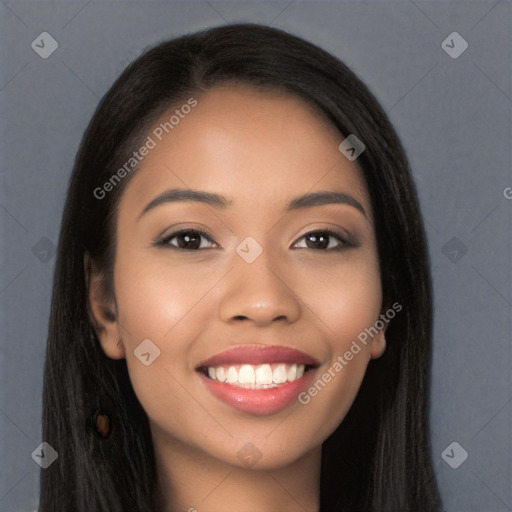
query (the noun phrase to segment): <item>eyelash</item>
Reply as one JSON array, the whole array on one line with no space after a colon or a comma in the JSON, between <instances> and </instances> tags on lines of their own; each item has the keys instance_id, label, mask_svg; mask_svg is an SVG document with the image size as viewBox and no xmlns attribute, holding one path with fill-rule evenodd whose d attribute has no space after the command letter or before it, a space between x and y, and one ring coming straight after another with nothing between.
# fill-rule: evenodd
<instances>
[{"instance_id":1,"label":"eyelash","mask_svg":"<svg viewBox=\"0 0 512 512\"><path fill-rule=\"evenodd\" d=\"M344 234L328 229L318 229L306 233L299 238L300 240L312 235L323 234L337 239L341 244L340 246L328 249L314 249L305 247L301 247L298 249L305 249L316 250L326 252L337 251L341 251L347 248L354 247L357 245L350 241ZM159 240L154 245L156 246L174 249L184 251L195 251L204 250L204 248L190 249L183 249L169 243L172 239L181 234L190 234L199 235L205 238L211 243L215 243L208 233L201 230L189 228L184 228L170 234Z\"/></svg>"}]
</instances>

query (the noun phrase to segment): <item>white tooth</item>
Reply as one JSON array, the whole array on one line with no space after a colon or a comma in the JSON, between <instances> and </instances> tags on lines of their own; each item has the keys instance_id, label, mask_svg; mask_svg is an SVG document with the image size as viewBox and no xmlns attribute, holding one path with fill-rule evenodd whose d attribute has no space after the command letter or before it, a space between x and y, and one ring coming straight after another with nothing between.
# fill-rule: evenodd
<instances>
[{"instance_id":1,"label":"white tooth","mask_svg":"<svg viewBox=\"0 0 512 512\"><path fill-rule=\"evenodd\" d=\"M238 382L241 384L254 384L255 382L255 372L252 366L245 364L246 365L242 365L239 371Z\"/></svg>"},{"instance_id":2,"label":"white tooth","mask_svg":"<svg viewBox=\"0 0 512 512\"><path fill-rule=\"evenodd\" d=\"M275 369L273 372L273 382L277 384L281 384L287 381L287 375L286 368L285 364L279 364Z\"/></svg>"},{"instance_id":3,"label":"white tooth","mask_svg":"<svg viewBox=\"0 0 512 512\"><path fill-rule=\"evenodd\" d=\"M235 367L234 366L230 366L227 373L227 379L228 383L234 383L238 381L238 372L237 372Z\"/></svg>"},{"instance_id":4,"label":"white tooth","mask_svg":"<svg viewBox=\"0 0 512 512\"><path fill-rule=\"evenodd\" d=\"M297 369L297 373L296 377L297 379L301 378L304 374L305 370L305 365L298 365Z\"/></svg>"},{"instance_id":5,"label":"white tooth","mask_svg":"<svg viewBox=\"0 0 512 512\"><path fill-rule=\"evenodd\" d=\"M270 364L263 364L257 368L255 372L255 376L256 384L261 385L268 385L272 384L273 376L272 370Z\"/></svg>"},{"instance_id":6,"label":"white tooth","mask_svg":"<svg viewBox=\"0 0 512 512\"><path fill-rule=\"evenodd\" d=\"M216 379L216 375L215 368L213 367L208 367L208 374L210 378L215 380Z\"/></svg>"},{"instance_id":7,"label":"white tooth","mask_svg":"<svg viewBox=\"0 0 512 512\"><path fill-rule=\"evenodd\" d=\"M296 379L297 375L297 366L296 364L292 364L289 369L287 375L287 380L289 381L293 381Z\"/></svg>"},{"instance_id":8,"label":"white tooth","mask_svg":"<svg viewBox=\"0 0 512 512\"><path fill-rule=\"evenodd\" d=\"M217 367L216 370L216 379L221 382L225 382L226 380L226 376L225 371L223 367Z\"/></svg>"}]
</instances>

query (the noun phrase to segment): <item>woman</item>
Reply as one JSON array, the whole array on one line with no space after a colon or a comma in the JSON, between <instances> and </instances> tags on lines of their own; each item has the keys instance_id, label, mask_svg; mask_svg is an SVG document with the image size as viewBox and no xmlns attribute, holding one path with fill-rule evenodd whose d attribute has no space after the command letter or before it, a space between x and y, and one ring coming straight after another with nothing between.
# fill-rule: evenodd
<instances>
[{"instance_id":1,"label":"woman","mask_svg":"<svg viewBox=\"0 0 512 512\"><path fill-rule=\"evenodd\" d=\"M431 462L428 417L431 346L432 301L427 250L417 197L403 149L385 114L365 85L341 62L315 46L280 30L248 24L221 27L166 42L147 52L126 69L101 102L85 134L71 178L62 225L55 276L44 383L43 438L60 454L56 462L42 472L40 512L59 510L94 511L256 510L367 511L438 511L442 509Z\"/></svg>"}]
</instances>

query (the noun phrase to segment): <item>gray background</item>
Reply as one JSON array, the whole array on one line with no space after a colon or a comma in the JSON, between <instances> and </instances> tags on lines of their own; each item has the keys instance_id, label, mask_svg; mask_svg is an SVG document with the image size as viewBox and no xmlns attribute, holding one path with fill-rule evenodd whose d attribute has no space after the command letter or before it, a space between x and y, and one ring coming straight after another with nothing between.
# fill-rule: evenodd
<instances>
[{"instance_id":1,"label":"gray background","mask_svg":"<svg viewBox=\"0 0 512 512\"><path fill-rule=\"evenodd\" d=\"M76 150L97 102L126 65L148 47L181 34L229 22L248 21L271 25L297 34L337 55L365 81L385 108L405 145L418 187L429 239L435 295L435 337L431 431L435 466L446 511L512 511L511 247L512 215L511 130L511 1L473 2L428 1L368 2L249 2L199 1L177 2L33 2L0 0L1 37L0 100L1 157L0 164L0 371L0 430L1 434L0 511L19 512L37 508L39 469L30 454L42 442L40 425L42 377L55 251L66 188ZM41 32L48 31L60 46L48 59L42 59L30 46ZM440 44L455 30L470 44L457 59L450 58ZM453 470L441 455L454 440L468 452L468 460ZM458 447L448 455L456 462L462 452Z\"/></svg>"}]
</instances>

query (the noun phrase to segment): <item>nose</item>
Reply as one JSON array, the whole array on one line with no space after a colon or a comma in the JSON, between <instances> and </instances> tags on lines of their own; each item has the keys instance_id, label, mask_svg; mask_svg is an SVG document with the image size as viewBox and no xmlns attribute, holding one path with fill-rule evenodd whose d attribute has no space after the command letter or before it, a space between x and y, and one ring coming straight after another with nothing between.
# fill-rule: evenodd
<instances>
[{"instance_id":1,"label":"nose","mask_svg":"<svg viewBox=\"0 0 512 512\"><path fill-rule=\"evenodd\" d=\"M289 323L297 322L301 315L301 300L293 289L293 283L294 279L290 269L286 270L270 260L270 254L264 250L257 260L251 263L247 263L241 259L235 262L235 268L228 274L219 307L219 314L222 321L231 323L235 321L246 321L262 326L278 321Z\"/></svg>"}]
</instances>

